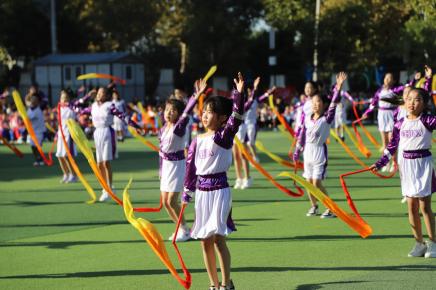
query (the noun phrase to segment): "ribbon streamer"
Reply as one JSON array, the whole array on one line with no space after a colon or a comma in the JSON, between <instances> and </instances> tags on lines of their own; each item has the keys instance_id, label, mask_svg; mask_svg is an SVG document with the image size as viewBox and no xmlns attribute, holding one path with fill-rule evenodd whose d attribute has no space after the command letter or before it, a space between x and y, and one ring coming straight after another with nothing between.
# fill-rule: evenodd
<instances>
[{"instance_id":1,"label":"ribbon streamer","mask_svg":"<svg viewBox=\"0 0 436 290\"><path fill-rule=\"evenodd\" d=\"M295 168L296 164L283 159L279 156L273 153L266 149L264 145L260 141L256 141L255 144L257 149L262 152L266 154L268 156L273 160L282 165L291 168ZM297 162L297 167L301 169L303 168L303 165L300 161L298 164Z\"/></svg>"},{"instance_id":2,"label":"ribbon streamer","mask_svg":"<svg viewBox=\"0 0 436 290\"><path fill-rule=\"evenodd\" d=\"M30 120L28 117L27 112L23 103L20 95L18 91L15 89L12 93L12 95L18 111L30 136L34 143L34 144L38 151L44 162L47 166L52 166L53 164L52 156L50 153L48 159L45 155L40 145Z\"/></svg>"},{"instance_id":3,"label":"ribbon streamer","mask_svg":"<svg viewBox=\"0 0 436 290\"><path fill-rule=\"evenodd\" d=\"M89 184L81 172L79 168L72 155L66 140L62 125L62 120L60 108L61 108L61 104L59 103L57 108L58 114L58 122L60 130L61 136L62 141L66 150L67 156L71 166L88 193L91 198L90 200L85 203L91 204L95 203L97 198L95 193L93 189Z\"/></svg>"},{"instance_id":4,"label":"ribbon streamer","mask_svg":"<svg viewBox=\"0 0 436 290\"><path fill-rule=\"evenodd\" d=\"M110 79L123 85L127 84L126 83L126 80L120 78L109 74L95 73L88 73L86 74L78 75L77 80L93 79L97 78L98 79Z\"/></svg>"},{"instance_id":5,"label":"ribbon streamer","mask_svg":"<svg viewBox=\"0 0 436 290\"><path fill-rule=\"evenodd\" d=\"M304 192L300 187L296 186L298 193L294 192L291 190L283 186L274 179L260 164L255 161L251 155L239 140L236 136L234 140L239 149L246 159L263 175L276 187L283 192L289 196L296 197L300 197L304 195Z\"/></svg>"},{"instance_id":6,"label":"ribbon streamer","mask_svg":"<svg viewBox=\"0 0 436 290\"><path fill-rule=\"evenodd\" d=\"M368 148L365 145L362 149L362 146L361 148L358 142L354 136L351 132L347 125L343 124L342 127L343 125L344 130L353 144L364 157L368 158L372 155Z\"/></svg>"},{"instance_id":7,"label":"ribbon streamer","mask_svg":"<svg viewBox=\"0 0 436 290\"><path fill-rule=\"evenodd\" d=\"M85 135L79 125L74 120L70 119L66 121L72 138L79 148L82 153L87 159L89 164L101 186L102 186L115 202L122 206L123 206L123 202L113 193L112 188L108 184L101 174L97 164L94 158L93 153L90 147ZM134 208L134 211L139 212L159 212L162 207L162 198L160 198L160 205L155 208Z\"/></svg>"},{"instance_id":8,"label":"ribbon streamer","mask_svg":"<svg viewBox=\"0 0 436 290\"><path fill-rule=\"evenodd\" d=\"M330 133L340 144L345 150L356 162L357 163L363 167L363 168L368 169L369 167L353 153L349 147L337 136L335 132L334 132L331 128ZM377 172L371 171L373 174L381 178L392 178L396 173L398 169L398 166L396 162L394 162L394 166L395 170L391 173L388 175L383 175Z\"/></svg>"},{"instance_id":9,"label":"ribbon streamer","mask_svg":"<svg viewBox=\"0 0 436 290\"><path fill-rule=\"evenodd\" d=\"M279 121L287 130L292 137L296 136L295 135L295 133L291 126L290 126L284 118L277 110L274 105L273 100L273 95L270 95L269 98L269 105L273 112L277 117Z\"/></svg>"},{"instance_id":10,"label":"ribbon streamer","mask_svg":"<svg viewBox=\"0 0 436 290\"><path fill-rule=\"evenodd\" d=\"M125 216L131 225L136 228L149 245L154 252L159 258L178 282L186 289L190 288L192 282L191 275L186 266L175 242L175 237L173 240L173 244L175 249L185 277L185 280L179 275L170 258L167 251L162 237L155 226L150 222L142 218L136 218L133 213L134 210L132 206L128 192L132 179L130 179L129 182L125 188L123 194L123 205ZM180 225L180 219L176 227L176 234ZM186 205L183 204L181 213L182 215Z\"/></svg>"},{"instance_id":11,"label":"ribbon streamer","mask_svg":"<svg viewBox=\"0 0 436 290\"><path fill-rule=\"evenodd\" d=\"M352 122L352 125L354 130L356 134L356 136L362 146L365 146L356 127L355 123L358 123L359 125L362 129L365 134L372 144L378 148L382 147L381 146L368 130L365 127L361 121L362 121L362 119L357 112L356 103L353 102L353 111L356 118L356 120Z\"/></svg>"},{"instance_id":12,"label":"ribbon streamer","mask_svg":"<svg viewBox=\"0 0 436 290\"><path fill-rule=\"evenodd\" d=\"M135 129L129 126L128 129L128 130L132 135L133 136L140 141L145 145L151 149L156 152L159 152L159 148L155 145L139 134L138 133Z\"/></svg>"},{"instance_id":13,"label":"ribbon streamer","mask_svg":"<svg viewBox=\"0 0 436 290\"><path fill-rule=\"evenodd\" d=\"M8 142L4 137L0 135L0 139L4 145L11 149L19 158L23 158L24 156L22 152L14 145Z\"/></svg>"},{"instance_id":14,"label":"ribbon streamer","mask_svg":"<svg viewBox=\"0 0 436 290\"><path fill-rule=\"evenodd\" d=\"M362 238L365 238L372 234L372 230L371 226L366 223L362 218L358 218L351 215L338 206L329 196L325 195L322 191L299 176L290 172L283 172L278 175L281 176L285 176L289 177L299 184L307 190L322 203L330 210L339 218L347 224L348 224L350 228L357 232Z\"/></svg>"},{"instance_id":15,"label":"ribbon streamer","mask_svg":"<svg viewBox=\"0 0 436 290\"><path fill-rule=\"evenodd\" d=\"M45 127L51 132L55 134L56 134L56 130L47 122L45 122Z\"/></svg>"}]
</instances>

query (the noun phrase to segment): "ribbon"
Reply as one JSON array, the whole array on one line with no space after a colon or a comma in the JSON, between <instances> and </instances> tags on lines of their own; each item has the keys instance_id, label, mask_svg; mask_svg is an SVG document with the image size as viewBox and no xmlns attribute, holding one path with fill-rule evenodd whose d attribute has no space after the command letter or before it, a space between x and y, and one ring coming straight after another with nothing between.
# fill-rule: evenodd
<instances>
[{"instance_id":1,"label":"ribbon","mask_svg":"<svg viewBox=\"0 0 436 290\"><path fill-rule=\"evenodd\" d=\"M19 158L23 158L24 156L22 152L14 145L8 142L7 139L0 135L0 138L3 144L12 150Z\"/></svg>"},{"instance_id":2,"label":"ribbon","mask_svg":"<svg viewBox=\"0 0 436 290\"><path fill-rule=\"evenodd\" d=\"M356 134L357 139L359 140L359 144L361 144L362 148L365 146L362 141L361 137L355 125L357 122L362 129L365 134L372 144L378 148L382 147L381 146L368 130L366 129L361 121L362 119L359 115L357 111L356 105L353 101L353 111L356 118L356 120L352 122L352 125L354 130Z\"/></svg>"},{"instance_id":3,"label":"ribbon","mask_svg":"<svg viewBox=\"0 0 436 290\"><path fill-rule=\"evenodd\" d=\"M133 136L140 141L145 145L154 151L159 152L159 148L155 145L149 141L144 137L139 134L138 133L135 129L129 126L128 129L128 130L132 135Z\"/></svg>"},{"instance_id":4,"label":"ribbon","mask_svg":"<svg viewBox=\"0 0 436 290\"><path fill-rule=\"evenodd\" d=\"M111 197L115 202L122 206L123 206L123 202L113 193L112 188L108 184L101 174L93 155L93 153L84 133L78 124L73 119L67 120L67 125L72 138L79 148L82 153L86 157L91 168L98 180L100 184L103 188ZM162 198L160 198L160 205L155 208L134 208L134 211L139 212L159 212L162 207Z\"/></svg>"},{"instance_id":5,"label":"ribbon","mask_svg":"<svg viewBox=\"0 0 436 290\"><path fill-rule=\"evenodd\" d=\"M18 111L20 115L23 120L25 126L38 151L44 162L47 166L52 166L53 164L52 156L50 153L48 159L45 155L40 145L30 120L28 117L25 107L21 99L21 97L18 91L14 90L12 93L12 95Z\"/></svg>"},{"instance_id":6,"label":"ribbon","mask_svg":"<svg viewBox=\"0 0 436 290\"><path fill-rule=\"evenodd\" d=\"M45 122L45 127L51 132L55 134L56 134L56 132L54 128L47 122Z\"/></svg>"},{"instance_id":7,"label":"ribbon","mask_svg":"<svg viewBox=\"0 0 436 290\"><path fill-rule=\"evenodd\" d=\"M91 200L87 201L88 204L92 204L96 202L96 195L93 189L89 184L81 172L70 151L65 136L62 125L61 108L61 104L59 103L57 108L58 114L58 122L62 141L66 150L67 156L70 163L75 173L79 178L79 179L91 198Z\"/></svg>"},{"instance_id":8,"label":"ribbon","mask_svg":"<svg viewBox=\"0 0 436 290\"><path fill-rule=\"evenodd\" d=\"M118 77L107 74L97 73L88 73L86 74L78 75L77 80L93 79L97 78L98 79L110 79L123 85L125 85L127 81Z\"/></svg>"},{"instance_id":9,"label":"ribbon","mask_svg":"<svg viewBox=\"0 0 436 290\"><path fill-rule=\"evenodd\" d=\"M286 128L290 135L294 137L295 135L295 133L291 126L288 123L284 118L277 110L274 105L273 100L273 95L270 95L269 98L269 105L273 112L277 117L280 123Z\"/></svg>"},{"instance_id":10,"label":"ribbon","mask_svg":"<svg viewBox=\"0 0 436 290\"><path fill-rule=\"evenodd\" d=\"M289 196L296 197L300 197L304 195L304 192L300 187L296 186L298 193L294 192L278 183L259 163L255 161L251 155L239 140L236 136L234 140L234 141L245 158L263 175L276 187L283 192Z\"/></svg>"},{"instance_id":11,"label":"ribbon","mask_svg":"<svg viewBox=\"0 0 436 290\"><path fill-rule=\"evenodd\" d=\"M198 101L198 109L200 113L200 117L201 116L203 111L204 101L205 97L210 93L209 89L208 91L200 95ZM215 65L211 67L210 68L206 74L203 78L203 82L207 82L210 77L216 72L217 68L217 66Z\"/></svg>"},{"instance_id":12,"label":"ribbon","mask_svg":"<svg viewBox=\"0 0 436 290\"><path fill-rule=\"evenodd\" d=\"M175 242L175 238L180 225L180 217L176 227L176 233L173 240L173 245L175 249L185 277L185 280L179 275L170 258L167 251L162 237L155 226L150 222L142 218L136 218L133 213L134 209L130 201L128 190L132 182L131 178L125 188L123 194L123 205L125 217L134 228L136 228L149 245L154 252L168 269L174 277L185 289L189 289L192 281L190 273L186 267L181 255ZM180 214L182 215L186 205L184 203Z\"/></svg>"},{"instance_id":13,"label":"ribbon","mask_svg":"<svg viewBox=\"0 0 436 290\"><path fill-rule=\"evenodd\" d=\"M360 146L358 142L354 136L351 132L346 124L341 125L343 126L344 130L353 144L358 150L361 154L367 158L371 157L371 153L367 147L365 145L362 149Z\"/></svg>"},{"instance_id":14,"label":"ribbon","mask_svg":"<svg viewBox=\"0 0 436 290\"><path fill-rule=\"evenodd\" d=\"M281 126L277 126L279 130L284 136L288 138L288 139L291 143L291 145L294 141L294 139L295 137L287 133L289 131L286 131L285 127Z\"/></svg>"},{"instance_id":15,"label":"ribbon","mask_svg":"<svg viewBox=\"0 0 436 290\"><path fill-rule=\"evenodd\" d=\"M363 238L365 238L372 234L372 230L371 226L366 223L362 218L358 218L353 216L345 211L336 204L330 197L325 194L318 188L308 182L301 177L297 175L290 172L283 172L278 175L281 176L285 176L289 177L299 184L303 187L322 203L330 210L339 218L346 223L349 227L355 231Z\"/></svg>"},{"instance_id":16,"label":"ribbon","mask_svg":"<svg viewBox=\"0 0 436 290\"><path fill-rule=\"evenodd\" d=\"M268 156L273 160L282 165L291 168L295 168L296 164L283 159L279 156L273 153L266 149L264 145L260 141L256 141L255 144L257 149L262 152L266 154ZM303 167L303 165L300 161L298 164L297 162L297 167L302 169Z\"/></svg>"},{"instance_id":17,"label":"ribbon","mask_svg":"<svg viewBox=\"0 0 436 290\"><path fill-rule=\"evenodd\" d=\"M340 144L351 157L360 165L364 168L367 169L369 168L366 164L355 155L348 146L348 145L343 142L336 134L333 130L331 128L330 133ZM394 166L395 170L391 173L388 175L383 175L377 172L371 171L373 174L381 178L392 178L396 173L398 169L398 166L396 162L394 160Z\"/></svg>"}]
</instances>

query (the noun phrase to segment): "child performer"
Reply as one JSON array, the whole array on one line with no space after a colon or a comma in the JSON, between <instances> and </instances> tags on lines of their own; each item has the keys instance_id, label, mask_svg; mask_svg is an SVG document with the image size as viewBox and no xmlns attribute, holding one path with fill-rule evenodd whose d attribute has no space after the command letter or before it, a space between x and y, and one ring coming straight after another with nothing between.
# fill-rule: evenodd
<instances>
[{"instance_id":1,"label":"child performer","mask_svg":"<svg viewBox=\"0 0 436 290\"><path fill-rule=\"evenodd\" d=\"M97 92L95 101L91 107L91 115L94 127L95 127L94 135L94 139L96 150L96 158L98 166L103 177L113 189L112 180L112 171L110 161L117 157L116 142L115 133L112 127L114 116L118 117L125 122L126 116L115 108L115 106L112 102L108 102L108 89L104 87L100 87ZM103 189L99 201L102 202L109 198L108 192ZM127 123L140 131L140 127L135 123L129 119Z\"/></svg>"},{"instance_id":2,"label":"child performer","mask_svg":"<svg viewBox=\"0 0 436 290\"><path fill-rule=\"evenodd\" d=\"M433 160L430 152L432 141L432 132L436 127L436 116L425 114L426 106L430 98L427 91L422 89L412 88L407 96L405 100L406 107L408 111L407 117L396 122L393 131L393 137L385 149L384 154L371 168L374 170L379 170L386 165L399 147L403 150L403 159L400 164L401 168L401 182L402 194L407 197L409 220L416 243L412 250L408 254L409 257L421 257L432 258L436 257L435 220L431 205L431 199L432 193L436 191L435 185L436 177L433 166ZM423 216L429 239L425 244L423 241L423 237L419 212L420 207Z\"/></svg>"},{"instance_id":3,"label":"child performer","mask_svg":"<svg viewBox=\"0 0 436 290\"><path fill-rule=\"evenodd\" d=\"M301 114L299 114L299 118L296 121L295 127L296 131L296 136L294 136L298 139L299 138L301 134L302 128L304 125L305 121L305 117L310 117L312 114L312 97L316 94L318 93L317 86L313 81L309 81L305 83L304 92L304 96L305 94L304 102L302 96L300 96L301 103L300 108Z\"/></svg>"},{"instance_id":4,"label":"child performer","mask_svg":"<svg viewBox=\"0 0 436 290\"><path fill-rule=\"evenodd\" d=\"M344 124L346 120L346 109L345 111L346 99L348 99L352 104L354 100L351 95L346 91L341 90L340 95L341 93L341 98L342 97L340 102L337 106L336 113L335 112L334 126L336 134L340 137L342 141L345 141L344 132Z\"/></svg>"},{"instance_id":5,"label":"child performer","mask_svg":"<svg viewBox=\"0 0 436 290\"><path fill-rule=\"evenodd\" d=\"M64 134L69 150L73 156L77 156L77 151L75 145L71 136L69 132L68 127L66 123L68 119L76 119L76 114L70 106L69 104L70 100L70 96L66 90L62 90L60 97L60 116L58 116L62 122L62 130ZM77 181L77 178L67 157L67 152L63 142L60 129L58 129L57 136L57 146L56 157L58 158L61 169L63 173L63 179L59 182L64 183L72 183Z\"/></svg>"},{"instance_id":6,"label":"child performer","mask_svg":"<svg viewBox=\"0 0 436 290\"><path fill-rule=\"evenodd\" d=\"M189 115L193 110L199 97L204 91L208 85L201 79L195 82L195 90L186 107L182 101L171 97L166 103L164 113L165 124L161 130L159 135L160 145L160 152L159 152L161 164L160 171L160 187L162 200L169 215L172 220L177 223L180 213L179 194L183 189L183 185L186 167L185 160L185 147L188 136L186 128L189 122ZM190 237L190 231L186 224L184 217L182 217L181 228L176 239L177 242L187 241ZM173 241L174 232L168 239Z\"/></svg>"},{"instance_id":7,"label":"child performer","mask_svg":"<svg viewBox=\"0 0 436 290\"><path fill-rule=\"evenodd\" d=\"M340 93L341 87L347 76L343 71L336 76L336 85L333 91L333 97L326 113L324 112L325 107L328 103L328 99L324 98L317 94L312 97L312 108L313 114L304 117L305 121L300 134L293 157L294 162L298 161L300 152L304 151L304 171L303 175L307 180L326 194L328 194L321 181L325 178L327 165L327 148L325 143L329 135L330 128L335 116L335 112L337 104L340 100ZM314 216L318 214L318 207L316 198L309 193L309 198L312 205L306 215L309 216ZM321 218L334 218L335 216L328 208L321 216Z\"/></svg>"},{"instance_id":8,"label":"child performer","mask_svg":"<svg viewBox=\"0 0 436 290\"><path fill-rule=\"evenodd\" d=\"M125 102L121 97L118 91L114 89L112 93L112 103L114 104L116 109L120 112L124 114L126 114L127 110L125 103ZM119 117L115 116L114 118L114 122L113 127L116 132L118 142L119 141L124 142L125 125L124 121L119 118Z\"/></svg>"},{"instance_id":9,"label":"child performer","mask_svg":"<svg viewBox=\"0 0 436 290\"><path fill-rule=\"evenodd\" d=\"M39 97L35 94L26 96L26 104L28 108L27 113L28 117L31 122L38 142L41 147L45 131L45 127L44 116L40 106ZM28 135L30 139L30 143L33 155L34 155L35 159L33 166L44 166L44 162L34 142L30 137L30 135Z\"/></svg>"},{"instance_id":10,"label":"child performer","mask_svg":"<svg viewBox=\"0 0 436 290\"><path fill-rule=\"evenodd\" d=\"M231 165L232 161L232 150L233 140L243 119L244 107L244 98L242 94L244 85L244 81L240 72L234 81L237 89L232 92L233 102L233 110L231 100L221 96L214 96L206 99L202 117L202 121L207 132L196 137L190 145L187 161L187 170L185 180L185 189L183 195L183 203L190 202L191 197L188 192L196 192L195 209L195 221L191 233L192 238L202 240L203 257L210 281L210 290L220 289L225 290L234 289L230 276L231 259L229 250L226 244L225 236L236 230L231 217L231 211L232 199L226 173ZM222 283L219 287L216 263L215 249L218 256L222 275Z\"/></svg>"}]
</instances>

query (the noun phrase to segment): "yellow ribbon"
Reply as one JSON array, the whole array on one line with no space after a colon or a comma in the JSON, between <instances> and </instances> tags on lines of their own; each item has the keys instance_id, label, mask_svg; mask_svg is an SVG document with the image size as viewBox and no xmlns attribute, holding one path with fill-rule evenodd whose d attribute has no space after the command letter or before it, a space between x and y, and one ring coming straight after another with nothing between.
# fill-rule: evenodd
<instances>
[{"instance_id":1,"label":"yellow ribbon","mask_svg":"<svg viewBox=\"0 0 436 290\"><path fill-rule=\"evenodd\" d=\"M129 126L128 129L128 130L132 135L133 136L140 141L145 145L147 146L154 151L159 152L159 148L155 145L139 134L138 133L135 129Z\"/></svg>"}]
</instances>

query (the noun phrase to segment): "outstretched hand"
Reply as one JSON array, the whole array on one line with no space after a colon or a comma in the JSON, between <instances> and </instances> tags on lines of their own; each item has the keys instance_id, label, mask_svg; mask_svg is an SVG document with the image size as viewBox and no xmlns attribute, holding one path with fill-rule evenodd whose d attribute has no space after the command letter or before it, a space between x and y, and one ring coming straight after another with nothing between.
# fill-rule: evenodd
<instances>
[{"instance_id":1,"label":"outstretched hand","mask_svg":"<svg viewBox=\"0 0 436 290\"><path fill-rule=\"evenodd\" d=\"M343 84L343 83L347 78L347 74L345 72L341 72L336 75L336 86L337 90L340 90Z\"/></svg>"},{"instance_id":2,"label":"outstretched hand","mask_svg":"<svg viewBox=\"0 0 436 290\"><path fill-rule=\"evenodd\" d=\"M425 74L426 78L431 78L432 76L432 70L429 66L425 65Z\"/></svg>"},{"instance_id":3,"label":"outstretched hand","mask_svg":"<svg viewBox=\"0 0 436 290\"><path fill-rule=\"evenodd\" d=\"M253 90L256 90L257 89L260 82L260 77L257 77L254 81L253 86Z\"/></svg>"},{"instance_id":4,"label":"outstretched hand","mask_svg":"<svg viewBox=\"0 0 436 290\"><path fill-rule=\"evenodd\" d=\"M206 90L207 86L207 82L204 80L200 78L199 80L195 81L194 85L195 91L195 97L198 98Z\"/></svg>"},{"instance_id":5,"label":"outstretched hand","mask_svg":"<svg viewBox=\"0 0 436 290\"><path fill-rule=\"evenodd\" d=\"M374 172L378 171L378 170L375 164L374 164L370 166L369 169Z\"/></svg>"},{"instance_id":6,"label":"outstretched hand","mask_svg":"<svg viewBox=\"0 0 436 290\"><path fill-rule=\"evenodd\" d=\"M244 87L244 80L242 75L239 71L238 73L238 79L234 79L234 81L236 88L240 94L241 92L242 94Z\"/></svg>"}]
</instances>

